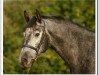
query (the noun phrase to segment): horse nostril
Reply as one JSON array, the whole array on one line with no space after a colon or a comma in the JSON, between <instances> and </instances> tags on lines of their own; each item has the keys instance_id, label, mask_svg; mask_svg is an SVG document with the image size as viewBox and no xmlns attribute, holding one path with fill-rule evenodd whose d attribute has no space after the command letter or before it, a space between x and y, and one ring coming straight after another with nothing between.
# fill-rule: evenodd
<instances>
[{"instance_id":1,"label":"horse nostril","mask_svg":"<svg viewBox=\"0 0 100 75\"><path fill-rule=\"evenodd\" d=\"M22 58L22 60L21 58L22 62L27 62L27 58Z\"/></svg>"}]
</instances>

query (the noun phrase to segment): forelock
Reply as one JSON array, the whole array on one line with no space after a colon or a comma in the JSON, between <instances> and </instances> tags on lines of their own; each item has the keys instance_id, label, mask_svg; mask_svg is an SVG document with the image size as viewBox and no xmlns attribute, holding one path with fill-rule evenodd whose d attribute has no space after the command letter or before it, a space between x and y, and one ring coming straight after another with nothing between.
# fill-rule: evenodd
<instances>
[{"instance_id":1,"label":"forelock","mask_svg":"<svg viewBox=\"0 0 100 75\"><path fill-rule=\"evenodd\" d=\"M27 27L33 27L36 23L36 17L34 15L27 24Z\"/></svg>"}]
</instances>

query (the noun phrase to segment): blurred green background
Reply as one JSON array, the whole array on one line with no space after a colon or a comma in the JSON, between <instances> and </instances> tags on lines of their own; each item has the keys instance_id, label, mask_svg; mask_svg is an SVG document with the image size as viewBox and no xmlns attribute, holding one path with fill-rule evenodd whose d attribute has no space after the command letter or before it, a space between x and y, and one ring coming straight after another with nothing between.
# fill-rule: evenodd
<instances>
[{"instance_id":1,"label":"blurred green background","mask_svg":"<svg viewBox=\"0 0 100 75\"><path fill-rule=\"evenodd\" d=\"M76 22L85 27L94 31L95 29L95 0L14 0L4 0L4 8L3 21L4 19L3 30L4 34L3 35L4 40L3 41L4 45L3 56L3 72L6 74L12 74L17 73L15 74L21 73L19 74L26 73L28 72L26 70L22 70L18 62L18 60L22 45L23 45L23 29L25 25L25 20L23 16L23 11L26 10L28 11L31 16L34 15L35 9L37 9L44 15L48 16L53 15L57 15L62 16L66 18L68 18L75 22ZM70 73L70 69L67 67L66 67L64 62L61 58L54 50L50 49L49 49L44 53L43 53L39 56L37 60L33 65L29 73L33 73L37 74L38 73L55 74L59 74Z\"/></svg>"}]
</instances>

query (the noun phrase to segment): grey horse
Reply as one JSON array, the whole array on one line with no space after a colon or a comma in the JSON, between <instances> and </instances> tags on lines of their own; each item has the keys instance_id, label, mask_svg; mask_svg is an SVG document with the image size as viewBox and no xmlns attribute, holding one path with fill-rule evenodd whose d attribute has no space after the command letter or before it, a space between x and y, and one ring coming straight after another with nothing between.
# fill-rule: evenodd
<instances>
[{"instance_id":1,"label":"grey horse","mask_svg":"<svg viewBox=\"0 0 100 75\"><path fill-rule=\"evenodd\" d=\"M33 62L37 59L37 56L44 52L49 48L51 48L55 50L61 57L65 62L66 65L69 66L71 74L94 74L95 72L95 33L81 26L76 23L73 22L68 19L62 18L64 17L54 16L42 16L38 10L36 10L35 17L34 15L31 19L30 17L26 11L24 11L24 16L27 23L26 24L25 30L23 36L24 34L24 44L23 46L19 57L20 63L21 64L23 68L27 68L31 67Z\"/></svg>"}]
</instances>

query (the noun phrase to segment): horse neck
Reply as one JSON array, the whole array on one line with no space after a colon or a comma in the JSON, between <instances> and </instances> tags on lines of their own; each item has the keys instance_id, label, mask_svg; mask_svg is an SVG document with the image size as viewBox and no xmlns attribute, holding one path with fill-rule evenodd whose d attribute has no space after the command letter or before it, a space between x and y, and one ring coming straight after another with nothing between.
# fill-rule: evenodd
<instances>
[{"instance_id":1,"label":"horse neck","mask_svg":"<svg viewBox=\"0 0 100 75\"><path fill-rule=\"evenodd\" d=\"M70 32L65 30L69 29L64 25L66 23L61 22L63 23L58 22L60 23L57 23L51 20L52 21L47 20L47 25L46 23L47 32L49 33L47 33L49 36L50 44L53 49L58 53L67 64L67 65L71 66L73 64L77 64L74 62L75 63L72 62L76 56L75 54L79 51L76 50L76 52L69 50L69 47L73 46L70 44L72 43L69 43L73 40L67 36L70 36L68 35ZM72 57L72 51L74 53ZM77 49L76 47L75 49ZM70 39L70 42L69 41Z\"/></svg>"},{"instance_id":2,"label":"horse neck","mask_svg":"<svg viewBox=\"0 0 100 75\"><path fill-rule=\"evenodd\" d=\"M80 64L79 59L79 58L82 53L79 52L79 50L80 50L78 46L81 44L77 45L77 39L79 39L79 41L83 39L80 37L79 36L79 35L84 36L91 35L92 37L92 33L87 31L87 30L82 29L84 28L80 28L77 26L72 25L74 24L70 24L66 25L66 23L62 21L56 22L55 22L52 20L46 20L47 25L46 23L46 25L47 33L49 37L49 42L51 46L62 58L65 62L70 68L71 69L75 69L73 70L77 73L79 71L79 67L81 66L77 66ZM82 33L85 32L85 34Z\"/></svg>"}]
</instances>

